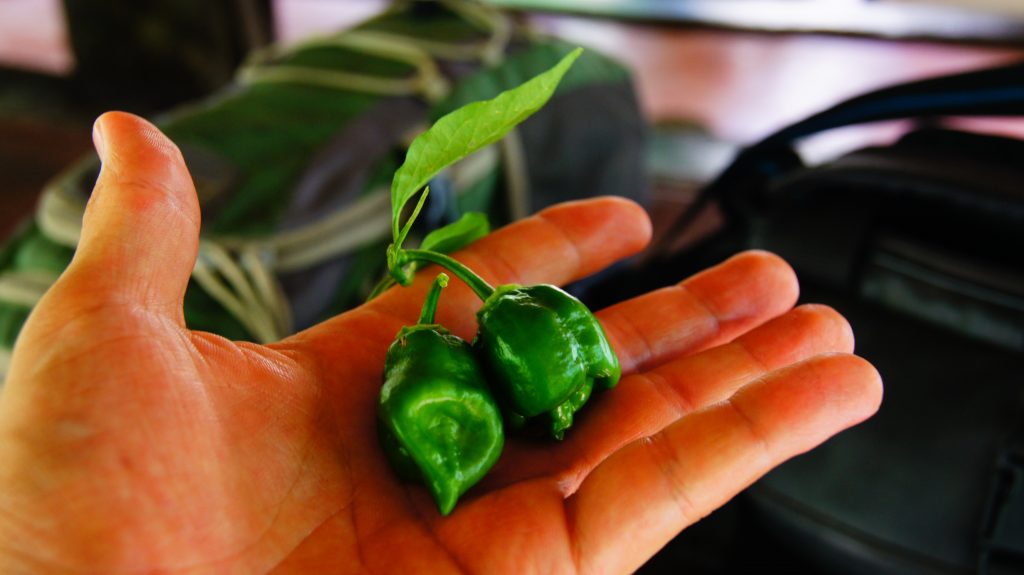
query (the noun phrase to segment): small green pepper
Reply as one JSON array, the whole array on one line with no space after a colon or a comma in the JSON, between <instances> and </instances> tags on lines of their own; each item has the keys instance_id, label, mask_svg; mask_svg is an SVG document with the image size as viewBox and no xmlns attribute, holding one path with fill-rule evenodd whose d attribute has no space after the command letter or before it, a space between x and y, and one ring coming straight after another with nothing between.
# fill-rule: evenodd
<instances>
[{"instance_id":1,"label":"small green pepper","mask_svg":"<svg viewBox=\"0 0 1024 575\"><path fill-rule=\"evenodd\" d=\"M484 303L478 314L478 332L474 345L490 377L490 381L506 411L506 420L511 427L521 426L531 419L539 419L549 425L552 437L560 439L572 424L574 414L587 402L595 384L601 389L609 389L617 384L621 374L621 367L600 324L587 307L576 298L555 286L542 284L530 286L505 285L494 288L463 264L447 256L427 250L403 250L393 255L392 273L401 284L412 281L402 267L411 262L431 262L443 266L467 284Z\"/></svg>"},{"instance_id":2,"label":"small green pepper","mask_svg":"<svg viewBox=\"0 0 1024 575\"><path fill-rule=\"evenodd\" d=\"M433 321L441 288L447 284L448 276L440 274L428 293L418 325L402 327L388 351L385 362L384 383L379 397L378 416L380 442L393 467L403 478L426 483L443 515L450 513L461 495L484 476L497 460L502 450L504 438L501 414L469 344Z\"/></svg>"},{"instance_id":3,"label":"small green pepper","mask_svg":"<svg viewBox=\"0 0 1024 575\"><path fill-rule=\"evenodd\" d=\"M542 417L549 423L552 436L559 440L572 424L574 415L588 399L594 386L608 390L617 383L621 374L621 368L600 324L586 306L576 298L555 286L542 284L529 286L506 285L498 287L485 301L477 315L479 327L474 346L481 355L497 392L512 415L511 421Z\"/></svg>"}]
</instances>

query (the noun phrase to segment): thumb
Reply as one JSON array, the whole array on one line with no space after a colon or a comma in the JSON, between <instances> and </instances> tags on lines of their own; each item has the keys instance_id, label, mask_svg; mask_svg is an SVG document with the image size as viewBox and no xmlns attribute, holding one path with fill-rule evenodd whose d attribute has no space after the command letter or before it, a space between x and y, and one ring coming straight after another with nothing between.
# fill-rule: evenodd
<instances>
[{"instance_id":1,"label":"thumb","mask_svg":"<svg viewBox=\"0 0 1024 575\"><path fill-rule=\"evenodd\" d=\"M198 249L200 213L194 186L179 149L152 124L136 116L121 112L109 112L95 121L93 137L102 165L99 177L84 214L81 238L73 260L59 282L62 295L90 308L126 305L171 316L183 325L182 302Z\"/></svg>"}]
</instances>

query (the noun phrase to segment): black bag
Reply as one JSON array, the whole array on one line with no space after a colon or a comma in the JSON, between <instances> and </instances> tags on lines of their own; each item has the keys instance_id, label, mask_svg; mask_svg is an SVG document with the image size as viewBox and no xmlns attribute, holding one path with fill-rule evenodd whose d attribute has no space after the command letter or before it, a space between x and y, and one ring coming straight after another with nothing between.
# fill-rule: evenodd
<instances>
[{"instance_id":1,"label":"black bag","mask_svg":"<svg viewBox=\"0 0 1024 575\"><path fill-rule=\"evenodd\" d=\"M744 150L676 224L670 238L686 229L703 207L716 202L727 220L721 231L690 251L653 262L643 273L630 275L636 290L675 280L664 275L693 272L747 247L765 248L785 257L799 273L804 301L831 304L849 319L857 336L858 353L877 366L887 386L882 408L874 418L771 472L732 506L724 536L742 539L718 545L732 557L713 561L709 572L737 572L771 564L813 573L1024 573L1024 141L934 127L933 117L1021 115L1024 111L1024 63L903 85L858 97L789 127ZM795 139L843 125L898 118L920 119L924 125L892 145L859 150L817 167L804 167L792 147ZM691 545L686 532L669 547Z\"/></svg>"}]
</instances>

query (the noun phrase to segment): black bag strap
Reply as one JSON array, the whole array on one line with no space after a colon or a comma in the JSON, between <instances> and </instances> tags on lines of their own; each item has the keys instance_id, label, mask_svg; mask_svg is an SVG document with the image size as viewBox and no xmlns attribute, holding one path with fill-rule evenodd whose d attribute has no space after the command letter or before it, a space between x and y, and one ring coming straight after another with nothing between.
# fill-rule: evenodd
<instances>
[{"instance_id":1,"label":"black bag strap","mask_svg":"<svg viewBox=\"0 0 1024 575\"><path fill-rule=\"evenodd\" d=\"M932 116L1003 116L1024 115L1024 61L1014 64L912 82L885 88L850 99L789 126L767 137L755 146L771 146L790 143L805 136L838 127L883 120Z\"/></svg>"},{"instance_id":2,"label":"black bag strap","mask_svg":"<svg viewBox=\"0 0 1024 575\"><path fill-rule=\"evenodd\" d=\"M990 491L986 504L979 541L978 575L1003 575L1024 573L1024 395L1022 395L1014 427L998 452Z\"/></svg>"},{"instance_id":3,"label":"black bag strap","mask_svg":"<svg viewBox=\"0 0 1024 575\"><path fill-rule=\"evenodd\" d=\"M1024 61L1007 65L911 82L881 89L847 100L778 131L740 151L729 166L714 180L702 189L693 203L673 223L666 238L678 237L693 221L711 199L720 199L727 216L742 218L757 202L759 193L773 177L804 166L793 148L794 142L809 135L835 128L878 121L941 116L1024 116Z\"/></svg>"}]
</instances>

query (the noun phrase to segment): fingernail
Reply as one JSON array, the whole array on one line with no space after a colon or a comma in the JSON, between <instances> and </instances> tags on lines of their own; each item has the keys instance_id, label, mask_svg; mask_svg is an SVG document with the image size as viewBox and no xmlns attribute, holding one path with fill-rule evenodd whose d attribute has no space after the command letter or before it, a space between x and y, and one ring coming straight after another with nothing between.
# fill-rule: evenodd
<instances>
[{"instance_id":1,"label":"fingernail","mask_svg":"<svg viewBox=\"0 0 1024 575\"><path fill-rule=\"evenodd\" d=\"M92 134L93 142L97 152L101 161L105 161L106 155L106 151L102 127L102 117L95 121L94 124Z\"/></svg>"}]
</instances>

